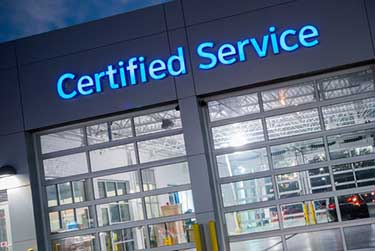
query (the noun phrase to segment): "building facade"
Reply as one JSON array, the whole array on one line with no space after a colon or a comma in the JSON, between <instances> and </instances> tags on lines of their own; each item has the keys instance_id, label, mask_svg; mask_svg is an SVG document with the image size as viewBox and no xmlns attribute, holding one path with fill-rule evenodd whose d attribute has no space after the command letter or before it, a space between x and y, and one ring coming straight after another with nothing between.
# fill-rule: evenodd
<instances>
[{"instance_id":1,"label":"building facade","mask_svg":"<svg viewBox=\"0 0 375 251\"><path fill-rule=\"evenodd\" d=\"M59 251L198 250L242 251L281 250L315 250L328 251L375 250L375 0L317 0L217 1L177 0L163 4L59 30L0 44L0 117L0 170L7 166L15 167L17 174L0 178L0 251L43 250Z\"/></svg>"}]
</instances>

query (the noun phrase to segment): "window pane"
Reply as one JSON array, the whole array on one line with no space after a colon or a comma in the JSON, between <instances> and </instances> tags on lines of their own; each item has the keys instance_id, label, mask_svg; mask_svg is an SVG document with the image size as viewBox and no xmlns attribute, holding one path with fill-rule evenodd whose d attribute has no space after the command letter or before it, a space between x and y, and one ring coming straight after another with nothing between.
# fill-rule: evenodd
<instances>
[{"instance_id":1,"label":"window pane","mask_svg":"<svg viewBox=\"0 0 375 251\"><path fill-rule=\"evenodd\" d=\"M78 208L76 209L76 213L78 229L83 229L92 227L92 220L90 217L89 210L86 206L85 208Z\"/></svg>"},{"instance_id":2,"label":"window pane","mask_svg":"<svg viewBox=\"0 0 375 251\"><path fill-rule=\"evenodd\" d=\"M364 225L360 226L348 227L344 228L344 233L348 250L359 249L368 249L372 250L375 249L375 224L371 224L373 225Z\"/></svg>"},{"instance_id":3,"label":"window pane","mask_svg":"<svg viewBox=\"0 0 375 251\"><path fill-rule=\"evenodd\" d=\"M318 113L317 109L312 109L310 110L301 111L267 118L266 117L266 121L269 138L272 139L308 133L316 132L321 130L320 126Z\"/></svg>"},{"instance_id":4,"label":"window pane","mask_svg":"<svg viewBox=\"0 0 375 251\"><path fill-rule=\"evenodd\" d=\"M226 98L208 102L208 105L210 120L213 121L230 118L241 116L249 114L258 113L260 110L259 106L257 93L252 93L254 94L249 94L245 95Z\"/></svg>"},{"instance_id":5,"label":"window pane","mask_svg":"<svg viewBox=\"0 0 375 251\"><path fill-rule=\"evenodd\" d=\"M366 218L371 218L375 217L374 203L375 201L375 191L371 191L367 193L355 194L351 194L338 197L340 210L343 221Z\"/></svg>"},{"instance_id":6,"label":"window pane","mask_svg":"<svg viewBox=\"0 0 375 251\"><path fill-rule=\"evenodd\" d=\"M181 244L191 242L193 242L193 235L192 226L195 221L191 219L187 219L189 220L181 221L167 222L159 224L151 225L148 226L149 231L150 235L150 247L153 248L165 246L169 246Z\"/></svg>"},{"instance_id":7,"label":"window pane","mask_svg":"<svg viewBox=\"0 0 375 251\"><path fill-rule=\"evenodd\" d=\"M288 251L317 250L322 251L344 251L340 230L334 230L328 230L316 232L302 233L291 235L286 237L286 240Z\"/></svg>"},{"instance_id":8,"label":"window pane","mask_svg":"<svg viewBox=\"0 0 375 251\"><path fill-rule=\"evenodd\" d=\"M85 153L77 153L79 154L74 154L60 157L43 160L45 179L47 180L70 176L75 175L86 173L88 172L87 162Z\"/></svg>"},{"instance_id":9,"label":"window pane","mask_svg":"<svg viewBox=\"0 0 375 251\"><path fill-rule=\"evenodd\" d=\"M97 171L115 168L127 166L136 164L136 160L134 146L132 143L127 145L118 146L114 147L95 150L90 152L91 167L93 171Z\"/></svg>"},{"instance_id":10,"label":"window pane","mask_svg":"<svg viewBox=\"0 0 375 251\"><path fill-rule=\"evenodd\" d=\"M74 250L91 251L97 250L95 248L95 237L92 235L84 235L86 236L82 236L68 237L64 239L57 240L53 240L52 243L53 250L64 251L71 251L73 245L74 249Z\"/></svg>"},{"instance_id":11,"label":"window pane","mask_svg":"<svg viewBox=\"0 0 375 251\"><path fill-rule=\"evenodd\" d=\"M125 195L137 192L140 192L140 183L138 174L135 170L134 172L128 172L99 177L93 179L94 187L95 198L97 199L115 196Z\"/></svg>"},{"instance_id":12,"label":"window pane","mask_svg":"<svg viewBox=\"0 0 375 251\"><path fill-rule=\"evenodd\" d=\"M127 222L139 220L143 220L144 219L141 199L132 199L123 201L99 205L97 206L98 216L98 222L99 226L103 226L110 225Z\"/></svg>"},{"instance_id":13,"label":"window pane","mask_svg":"<svg viewBox=\"0 0 375 251\"><path fill-rule=\"evenodd\" d=\"M255 209L230 213L225 214L226 221L227 225L228 235L237 235L247 233L260 232L272 230L279 229L279 223L278 219L277 210L275 206L270 208L265 208Z\"/></svg>"},{"instance_id":14,"label":"window pane","mask_svg":"<svg viewBox=\"0 0 375 251\"><path fill-rule=\"evenodd\" d=\"M47 153L63 150L84 146L84 137L83 130L84 129L80 128L78 129L68 130L52 134L44 135L40 137L42 153L44 154Z\"/></svg>"},{"instance_id":15,"label":"window pane","mask_svg":"<svg viewBox=\"0 0 375 251\"><path fill-rule=\"evenodd\" d=\"M111 132L112 136L112 140L116 140L125 138L132 137L132 130L131 119L121 119L123 120L119 120L110 122Z\"/></svg>"},{"instance_id":16,"label":"window pane","mask_svg":"<svg viewBox=\"0 0 375 251\"><path fill-rule=\"evenodd\" d=\"M73 181L72 184L73 188L74 200L75 203L80 202L82 202L86 200L85 183L86 182L82 180L80 181Z\"/></svg>"},{"instance_id":17,"label":"window pane","mask_svg":"<svg viewBox=\"0 0 375 251\"><path fill-rule=\"evenodd\" d=\"M138 147L141 164L142 163L159 160L182 156L186 154L185 147L184 139L182 134L177 135L159 138L151 140L138 142Z\"/></svg>"},{"instance_id":18,"label":"window pane","mask_svg":"<svg viewBox=\"0 0 375 251\"><path fill-rule=\"evenodd\" d=\"M269 170L269 166L267 152L265 148L255 149L244 151L240 151L232 153L217 156L216 158L220 177L224 177L233 176Z\"/></svg>"},{"instance_id":19,"label":"window pane","mask_svg":"<svg viewBox=\"0 0 375 251\"><path fill-rule=\"evenodd\" d=\"M282 174L276 176L276 181L280 198L286 198L303 195L331 191L332 189L329 171L328 167L324 167L320 168L312 169L308 171L288 173Z\"/></svg>"},{"instance_id":20,"label":"window pane","mask_svg":"<svg viewBox=\"0 0 375 251\"><path fill-rule=\"evenodd\" d=\"M142 170L142 176L143 190L146 191L162 188L190 184L190 177L188 165L185 161L184 163L180 163L169 165L145 169ZM170 179L171 176L174 179Z\"/></svg>"},{"instance_id":21,"label":"window pane","mask_svg":"<svg viewBox=\"0 0 375 251\"><path fill-rule=\"evenodd\" d=\"M334 198L328 198L326 199L321 199L313 201L308 201L295 203L281 206L282 213L283 219L283 224L285 228L301 226L309 225L313 225L322 223L337 222L336 211L332 205L334 205Z\"/></svg>"},{"instance_id":22,"label":"window pane","mask_svg":"<svg viewBox=\"0 0 375 251\"><path fill-rule=\"evenodd\" d=\"M336 75L331 77L316 81L319 83L320 90L323 98L328 99L345 96L348 96L362 93L366 93L374 90L374 84L373 73L371 69L365 70L353 73Z\"/></svg>"},{"instance_id":23,"label":"window pane","mask_svg":"<svg viewBox=\"0 0 375 251\"><path fill-rule=\"evenodd\" d=\"M78 227L74 217L74 209L67 209L69 210L65 210L61 211L61 217L62 229L63 231L76 230L78 229Z\"/></svg>"},{"instance_id":24,"label":"window pane","mask_svg":"<svg viewBox=\"0 0 375 251\"><path fill-rule=\"evenodd\" d=\"M52 186L47 186L46 189L47 194L48 206L49 207L57 206L58 204L57 200L57 196L56 185L50 185Z\"/></svg>"},{"instance_id":25,"label":"window pane","mask_svg":"<svg viewBox=\"0 0 375 251\"><path fill-rule=\"evenodd\" d=\"M331 161L332 160L343 158L347 158L369 154L375 152L375 145L374 141L375 135L375 130L367 130L369 131L364 131L357 133L352 133L336 135L327 137Z\"/></svg>"},{"instance_id":26,"label":"window pane","mask_svg":"<svg viewBox=\"0 0 375 251\"><path fill-rule=\"evenodd\" d=\"M261 120L253 120L251 121L242 122L221 126L212 128L212 130L214 145L216 149L228 147L236 147L251 143L257 142L264 141L263 127L262 126Z\"/></svg>"},{"instance_id":27,"label":"window pane","mask_svg":"<svg viewBox=\"0 0 375 251\"><path fill-rule=\"evenodd\" d=\"M265 177L267 178L262 178L242 181L231 183L221 185L221 189L222 193L223 203L225 207L230 206L239 205L257 202L264 201L272 200L275 198L274 193L271 177Z\"/></svg>"},{"instance_id":28,"label":"window pane","mask_svg":"<svg viewBox=\"0 0 375 251\"><path fill-rule=\"evenodd\" d=\"M59 204L61 205L73 203L72 193L71 186L70 182L65 182L67 183L58 184L59 200Z\"/></svg>"},{"instance_id":29,"label":"window pane","mask_svg":"<svg viewBox=\"0 0 375 251\"><path fill-rule=\"evenodd\" d=\"M91 145L99 143L101 143L109 141L108 131L108 127L107 123L100 123L102 124L92 125L94 126L89 126L86 128L87 134L88 144Z\"/></svg>"},{"instance_id":30,"label":"window pane","mask_svg":"<svg viewBox=\"0 0 375 251\"><path fill-rule=\"evenodd\" d=\"M101 251L111 251L115 250L120 251L129 251L146 249L146 236L145 227L136 227L134 228L121 229L108 232L103 232L99 233L100 240L101 246Z\"/></svg>"},{"instance_id":31,"label":"window pane","mask_svg":"<svg viewBox=\"0 0 375 251\"><path fill-rule=\"evenodd\" d=\"M274 168L279 168L290 167L299 165L315 163L320 162L326 160L323 139L319 138L317 139L306 140L302 141L289 143L281 145L271 146L271 154Z\"/></svg>"},{"instance_id":32,"label":"window pane","mask_svg":"<svg viewBox=\"0 0 375 251\"><path fill-rule=\"evenodd\" d=\"M51 233L55 233L59 231L61 227L60 226L59 212L51 212L49 213L49 217L50 227Z\"/></svg>"},{"instance_id":33,"label":"window pane","mask_svg":"<svg viewBox=\"0 0 375 251\"><path fill-rule=\"evenodd\" d=\"M158 132L163 131L180 128L182 127L181 122L180 116L180 112L175 110L169 110L167 111L159 112L133 118L134 120L136 135L141 135Z\"/></svg>"},{"instance_id":34,"label":"window pane","mask_svg":"<svg viewBox=\"0 0 375 251\"><path fill-rule=\"evenodd\" d=\"M185 191L175 192L153 196L145 197L146 208L147 214L147 218L153 218L171 216L185 214L194 212L194 205L193 200L192 193L189 189L189 191Z\"/></svg>"},{"instance_id":35,"label":"window pane","mask_svg":"<svg viewBox=\"0 0 375 251\"><path fill-rule=\"evenodd\" d=\"M282 241L281 237L269 237L271 238L267 238L250 240L235 242L231 242L230 245L230 250L233 251L283 251L282 242Z\"/></svg>"},{"instance_id":36,"label":"window pane","mask_svg":"<svg viewBox=\"0 0 375 251\"><path fill-rule=\"evenodd\" d=\"M325 125L326 129L332 129L360 124L370 123L375 121L375 98L366 99L345 103L324 107L322 109Z\"/></svg>"},{"instance_id":37,"label":"window pane","mask_svg":"<svg viewBox=\"0 0 375 251\"><path fill-rule=\"evenodd\" d=\"M262 92L261 94L262 96L264 110L267 111L274 109L287 107L290 106L295 106L306 103L310 103L316 101L313 83L303 85L302 84L291 86L281 88Z\"/></svg>"}]
</instances>

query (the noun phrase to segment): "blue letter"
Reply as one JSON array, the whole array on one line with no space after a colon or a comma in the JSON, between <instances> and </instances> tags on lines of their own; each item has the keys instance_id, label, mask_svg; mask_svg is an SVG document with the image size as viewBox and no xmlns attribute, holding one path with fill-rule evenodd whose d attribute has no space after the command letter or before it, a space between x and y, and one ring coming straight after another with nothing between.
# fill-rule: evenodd
<instances>
[{"instance_id":1,"label":"blue letter","mask_svg":"<svg viewBox=\"0 0 375 251\"><path fill-rule=\"evenodd\" d=\"M84 75L80 77L77 83L77 87L80 94L85 95L89 95L93 93L93 88L92 88L94 85L93 79L89 76L88 75ZM87 87L92 87L87 90L83 89ZM84 82L86 79L86 83Z\"/></svg>"},{"instance_id":2,"label":"blue letter","mask_svg":"<svg viewBox=\"0 0 375 251\"><path fill-rule=\"evenodd\" d=\"M305 40L315 38L319 36L319 32L318 32L317 28L311 25L307 25L303 27L302 27L300 31L299 32L299 40L301 44L305 47L312 47L318 44L319 43L318 39L314 39L309 42Z\"/></svg>"},{"instance_id":3,"label":"blue letter","mask_svg":"<svg viewBox=\"0 0 375 251\"><path fill-rule=\"evenodd\" d=\"M199 68L205 70L211 69L211 68L215 67L217 63L217 59L214 53L204 52L203 49L207 47L209 48L213 48L214 47L214 43L212 42L203 42L205 43L201 43L197 48L197 54L201 57L206 58L210 60L210 63L208 64L199 64Z\"/></svg>"},{"instance_id":4,"label":"blue letter","mask_svg":"<svg viewBox=\"0 0 375 251\"><path fill-rule=\"evenodd\" d=\"M106 74L108 77L109 78L109 82L110 88L114 89L118 89L119 87L119 85L114 82L114 75L115 73L116 75L117 71L115 68L114 70L112 65L108 65L107 68Z\"/></svg>"},{"instance_id":5,"label":"blue letter","mask_svg":"<svg viewBox=\"0 0 375 251\"><path fill-rule=\"evenodd\" d=\"M143 83L147 82L147 78L146 74L144 60L146 59L142 56L138 58L139 62L140 62L139 67L140 65L140 70L141 82Z\"/></svg>"},{"instance_id":6,"label":"blue letter","mask_svg":"<svg viewBox=\"0 0 375 251\"><path fill-rule=\"evenodd\" d=\"M288 51L293 51L300 47L299 46L297 43L289 46L286 42L286 40L287 36L291 35L295 35L296 34L296 30L292 29L286 29L280 36L280 45L283 50Z\"/></svg>"},{"instance_id":7,"label":"blue letter","mask_svg":"<svg viewBox=\"0 0 375 251\"><path fill-rule=\"evenodd\" d=\"M57 84L57 90L60 97L64 99L70 99L76 96L77 94L77 93L74 89L71 93L67 93L64 91L64 87L63 84L65 79L74 79L75 77L75 75L71 73L65 73L58 79Z\"/></svg>"},{"instance_id":8,"label":"blue letter","mask_svg":"<svg viewBox=\"0 0 375 251\"><path fill-rule=\"evenodd\" d=\"M234 46L230 44L224 44L219 48L218 53L218 57L220 62L227 65L232 64L236 62L236 58L234 57L233 57L229 59L225 59L225 57L230 56L232 56L236 54L236 50ZM226 53L225 51L226 49Z\"/></svg>"},{"instance_id":9,"label":"blue letter","mask_svg":"<svg viewBox=\"0 0 375 251\"><path fill-rule=\"evenodd\" d=\"M135 70L136 69L138 68L138 66L133 64L138 59L135 57L128 59L128 65L126 69L130 72L130 81L132 85L135 85L137 80L136 81Z\"/></svg>"},{"instance_id":10,"label":"blue letter","mask_svg":"<svg viewBox=\"0 0 375 251\"><path fill-rule=\"evenodd\" d=\"M99 73L95 73L94 75L95 81L96 91L97 93L102 91L101 83L100 79L104 76L105 76L105 72L101 72Z\"/></svg>"},{"instance_id":11,"label":"blue letter","mask_svg":"<svg viewBox=\"0 0 375 251\"><path fill-rule=\"evenodd\" d=\"M271 38L271 42L273 50L273 51L275 55L280 53L278 45L277 40L276 34L274 33L276 30L277 29L273 26L269 27L269 32L271 32L270 36Z\"/></svg>"},{"instance_id":12,"label":"blue letter","mask_svg":"<svg viewBox=\"0 0 375 251\"><path fill-rule=\"evenodd\" d=\"M169 74L173 76L178 76L184 74L186 74L186 69L184 56L183 49L182 47L178 47L177 50L177 55L174 55L169 58L167 62ZM174 70L173 63L175 61L177 61L179 63L180 69L178 70Z\"/></svg>"},{"instance_id":13,"label":"blue letter","mask_svg":"<svg viewBox=\"0 0 375 251\"><path fill-rule=\"evenodd\" d=\"M264 34L262 43L262 47L261 49L258 43L255 38L251 38L250 40L253 47L257 53L259 57L265 57L267 55L268 43L269 36Z\"/></svg>"},{"instance_id":14,"label":"blue letter","mask_svg":"<svg viewBox=\"0 0 375 251\"><path fill-rule=\"evenodd\" d=\"M249 44L251 42L247 39L246 39L242 41L238 41L237 44L238 49L239 61L245 61L246 59L244 48L244 46Z\"/></svg>"},{"instance_id":15,"label":"blue letter","mask_svg":"<svg viewBox=\"0 0 375 251\"><path fill-rule=\"evenodd\" d=\"M164 72L157 74L157 72L161 71L166 70L166 67L165 62L160 59L156 59L152 61L149 66L149 73L152 78L156 80L158 80L162 79L166 77L166 73ZM156 67L154 66L158 64L160 65Z\"/></svg>"}]
</instances>

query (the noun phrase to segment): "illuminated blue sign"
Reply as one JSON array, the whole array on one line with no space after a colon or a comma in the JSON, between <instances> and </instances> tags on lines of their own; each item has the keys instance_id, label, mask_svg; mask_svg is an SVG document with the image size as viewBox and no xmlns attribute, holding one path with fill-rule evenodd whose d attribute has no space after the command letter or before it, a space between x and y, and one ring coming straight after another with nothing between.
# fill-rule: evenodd
<instances>
[{"instance_id":1,"label":"illuminated blue sign","mask_svg":"<svg viewBox=\"0 0 375 251\"><path fill-rule=\"evenodd\" d=\"M86 96L95 93L103 92L103 82L108 82L110 89L117 89L135 85L139 83L146 83L151 79L156 80L160 80L169 76L176 77L183 75L187 73L185 56L183 47L178 47L175 53L165 60L161 59L155 59L148 61L142 56L132 57L125 62L121 60L115 65L108 65L105 70L89 75L87 74L79 75L69 72L62 74L57 81L57 91L59 96L64 99L71 99L80 95ZM319 44L319 31L314 25L306 25L298 29L289 28L278 32L275 26L269 27L268 32L261 39L251 38L244 39L231 43L226 43L216 46L214 42L210 41L203 42L198 45L196 51L197 55L203 62L199 63L198 68L202 70L210 70L219 64L230 65L239 62L246 61L248 56L254 54L260 58L266 57L267 53L271 52L275 55L279 54L283 51L288 52L292 52L302 47L308 48L313 47Z\"/></svg>"}]
</instances>

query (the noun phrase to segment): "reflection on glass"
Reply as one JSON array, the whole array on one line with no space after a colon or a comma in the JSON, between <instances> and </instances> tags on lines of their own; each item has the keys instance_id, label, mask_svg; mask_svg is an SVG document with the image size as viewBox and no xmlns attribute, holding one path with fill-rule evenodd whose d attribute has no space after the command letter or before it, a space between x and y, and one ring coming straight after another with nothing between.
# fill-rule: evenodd
<instances>
[{"instance_id":1,"label":"reflection on glass","mask_svg":"<svg viewBox=\"0 0 375 251\"><path fill-rule=\"evenodd\" d=\"M370 98L335 105L324 107L322 109L325 125L326 129L333 129L348 126L360 124L370 123L375 121L375 98Z\"/></svg>"},{"instance_id":2,"label":"reflection on glass","mask_svg":"<svg viewBox=\"0 0 375 251\"><path fill-rule=\"evenodd\" d=\"M131 119L120 119L122 120L118 120L109 122L110 124L112 140L117 140L125 138L132 137L132 130Z\"/></svg>"},{"instance_id":3,"label":"reflection on glass","mask_svg":"<svg viewBox=\"0 0 375 251\"><path fill-rule=\"evenodd\" d=\"M304 250L323 251L344 251L340 230L338 228L333 230L327 230L315 232L301 233L286 236L286 242L288 251L300 251Z\"/></svg>"},{"instance_id":4,"label":"reflection on glass","mask_svg":"<svg viewBox=\"0 0 375 251\"><path fill-rule=\"evenodd\" d=\"M281 206L283 221L283 225L285 228L301 226L309 225L313 225L323 223L336 222L337 218L333 215L336 211L332 204L334 200L331 197L326 199L321 199L313 201L308 201L295 203Z\"/></svg>"},{"instance_id":5,"label":"reflection on glass","mask_svg":"<svg viewBox=\"0 0 375 251\"><path fill-rule=\"evenodd\" d=\"M80 236L68 237L63 239L57 240L53 240L52 242L52 246L53 250L64 251L70 251L74 250L85 251L95 251L95 239L94 235L84 235Z\"/></svg>"},{"instance_id":6,"label":"reflection on glass","mask_svg":"<svg viewBox=\"0 0 375 251\"><path fill-rule=\"evenodd\" d=\"M82 179L81 181L74 181L72 182L73 192L74 201L75 203L80 202L82 202L86 200L85 187L85 183Z\"/></svg>"},{"instance_id":7,"label":"reflection on glass","mask_svg":"<svg viewBox=\"0 0 375 251\"><path fill-rule=\"evenodd\" d=\"M139 220L143 220L144 218L141 199L132 199L128 200L117 202L107 204L97 205L98 222L99 226L104 226L133 221Z\"/></svg>"},{"instance_id":8,"label":"reflection on glass","mask_svg":"<svg viewBox=\"0 0 375 251\"><path fill-rule=\"evenodd\" d=\"M65 182L67 183L58 184L59 203L61 205L73 203L72 193L71 186L70 182Z\"/></svg>"},{"instance_id":9,"label":"reflection on glass","mask_svg":"<svg viewBox=\"0 0 375 251\"><path fill-rule=\"evenodd\" d=\"M184 139L182 134L178 134L180 135L176 135L165 137L144 141L138 142L138 147L140 159L141 163L160 160L165 159L182 156L186 154L185 147Z\"/></svg>"},{"instance_id":10,"label":"reflection on glass","mask_svg":"<svg viewBox=\"0 0 375 251\"><path fill-rule=\"evenodd\" d=\"M356 133L350 133L331 136L327 136L329 149L330 157L333 160L342 158L346 158L364 155L369 154L375 152L375 145L374 141L375 135L375 130L369 130Z\"/></svg>"},{"instance_id":11,"label":"reflection on glass","mask_svg":"<svg viewBox=\"0 0 375 251\"><path fill-rule=\"evenodd\" d=\"M321 162L326 160L323 140L321 137L316 139L306 140L302 141L289 143L281 145L271 146L271 154L274 168L278 168L289 167L306 164Z\"/></svg>"},{"instance_id":12,"label":"reflection on glass","mask_svg":"<svg viewBox=\"0 0 375 251\"><path fill-rule=\"evenodd\" d=\"M286 198L315 193L331 191L332 189L329 171L328 167L321 167L323 168L318 168L300 172L287 173L276 176L276 181L280 198Z\"/></svg>"},{"instance_id":13,"label":"reflection on glass","mask_svg":"<svg viewBox=\"0 0 375 251\"><path fill-rule=\"evenodd\" d=\"M290 136L303 134L308 133L316 132L321 130L320 125L318 113L318 109L310 109L312 110L307 110L291 113L270 117L266 118L266 121L269 139L273 139Z\"/></svg>"},{"instance_id":14,"label":"reflection on glass","mask_svg":"<svg viewBox=\"0 0 375 251\"><path fill-rule=\"evenodd\" d=\"M86 173L88 172L87 162L85 153L79 153L70 155L43 160L44 171L45 179L48 180L65 177L75 175Z\"/></svg>"},{"instance_id":15,"label":"reflection on glass","mask_svg":"<svg viewBox=\"0 0 375 251\"><path fill-rule=\"evenodd\" d=\"M129 145L124 145L107 148L102 149L94 150L90 152L91 167L93 171L96 171L109 169L127 166L136 164L136 160L134 146L133 144L127 144Z\"/></svg>"},{"instance_id":16,"label":"reflection on glass","mask_svg":"<svg viewBox=\"0 0 375 251\"><path fill-rule=\"evenodd\" d=\"M189 191L185 191L175 192L153 196L145 197L145 201L147 214L147 218L151 218L171 216L192 213L194 212L194 206L193 202L192 193L190 189Z\"/></svg>"},{"instance_id":17,"label":"reflection on glass","mask_svg":"<svg viewBox=\"0 0 375 251\"><path fill-rule=\"evenodd\" d=\"M174 109L175 110L171 110L160 112L154 113L137 117L134 118L135 131L137 136L152 133L163 131L180 128L182 127L180 116L180 112Z\"/></svg>"},{"instance_id":18,"label":"reflection on glass","mask_svg":"<svg viewBox=\"0 0 375 251\"><path fill-rule=\"evenodd\" d=\"M300 84L276 89L261 92L262 97L264 110L266 111L274 109L287 107L290 106L297 106L306 103L310 103L316 101L314 88L313 83L305 84L304 85Z\"/></svg>"},{"instance_id":19,"label":"reflection on glass","mask_svg":"<svg viewBox=\"0 0 375 251\"><path fill-rule=\"evenodd\" d=\"M50 212L49 215L50 229L51 233L55 233L59 231L61 229L60 224L60 219L59 212Z\"/></svg>"},{"instance_id":20,"label":"reflection on glass","mask_svg":"<svg viewBox=\"0 0 375 251\"><path fill-rule=\"evenodd\" d=\"M140 192L140 183L138 173L136 171L132 172L121 173L105 176L94 178L93 181L95 198L98 199L129 194L137 192Z\"/></svg>"},{"instance_id":21,"label":"reflection on glass","mask_svg":"<svg viewBox=\"0 0 375 251\"><path fill-rule=\"evenodd\" d=\"M84 136L83 129L71 129L73 130L68 130L56 133L41 136L40 139L42 154L69 149L84 146Z\"/></svg>"},{"instance_id":22,"label":"reflection on glass","mask_svg":"<svg viewBox=\"0 0 375 251\"><path fill-rule=\"evenodd\" d=\"M89 145L98 144L96 143L101 143L109 141L108 128L108 124L106 123L100 123L102 124L98 124L90 126L89 125L86 129L87 135L87 140Z\"/></svg>"},{"instance_id":23,"label":"reflection on glass","mask_svg":"<svg viewBox=\"0 0 375 251\"><path fill-rule=\"evenodd\" d=\"M225 214L226 221L228 233L230 235L237 235L247 233L260 232L272 230L279 229L279 223L276 206L269 208L262 208L249 210L230 213Z\"/></svg>"},{"instance_id":24,"label":"reflection on glass","mask_svg":"<svg viewBox=\"0 0 375 251\"><path fill-rule=\"evenodd\" d=\"M213 121L241 116L249 114L258 113L260 110L258 102L258 98L257 93L252 93L254 94L249 94L238 96L226 98L208 102L208 105L210 120Z\"/></svg>"},{"instance_id":25,"label":"reflection on glass","mask_svg":"<svg viewBox=\"0 0 375 251\"><path fill-rule=\"evenodd\" d=\"M339 206L340 211L341 215L343 221L366 218L371 218L375 217L375 212L374 208L375 200L375 191L370 191L366 193L356 194L351 194L342 196L338 196Z\"/></svg>"},{"instance_id":26,"label":"reflection on glass","mask_svg":"<svg viewBox=\"0 0 375 251\"><path fill-rule=\"evenodd\" d=\"M56 186L54 185L50 185L52 186L47 186L46 189L48 203L48 207L56 206L58 205L57 196Z\"/></svg>"},{"instance_id":27,"label":"reflection on glass","mask_svg":"<svg viewBox=\"0 0 375 251\"><path fill-rule=\"evenodd\" d=\"M342 164L338 165L334 165L332 169L336 188L337 190L351 188L360 187L364 186L375 185L375 160L368 160L364 161Z\"/></svg>"},{"instance_id":28,"label":"reflection on glass","mask_svg":"<svg viewBox=\"0 0 375 251\"><path fill-rule=\"evenodd\" d=\"M265 148L255 149L244 151L240 151L217 156L216 158L220 177L224 177L233 176L269 170L269 166L267 152Z\"/></svg>"},{"instance_id":29,"label":"reflection on glass","mask_svg":"<svg viewBox=\"0 0 375 251\"><path fill-rule=\"evenodd\" d=\"M375 224L370 224L372 225L364 225L360 226L348 227L344 228L344 232L346 243L348 250L367 249L371 250L375 250Z\"/></svg>"},{"instance_id":30,"label":"reflection on glass","mask_svg":"<svg viewBox=\"0 0 375 251\"><path fill-rule=\"evenodd\" d=\"M188 163L185 162L151 168L141 170L142 178L143 190L146 191L162 188L190 184L190 177L189 172ZM173 179L169 178L173 176Z\"/></svg>"},{"instance_id":31,"label":"reflection on glass","mask_svg":"<svg viewBox=\"0 0 375 251\"><path fill-rule=\"evenodd\" d=\"M101 251L132 251L146 249L146 233L144 227L136 227L134 228L130 228L115 230L107 232L103 232L99 233L100 243L101 247Z\"/></svg>"},{"instance_id":32,"label":"reflection on glass","mask_svg":"<svg viewBox=\"0 0 375 251\"><path fill-rule=\"evenodd\" d=\"M225 207L230 206L239 205L257 202L264 201L272 200L275 198L274 193L271 177L262 178L249 180L240 181L221 185L221 189L222 193L223 203Z\"/></svg>"},{"instance_id":33,"label":"reflection on glass","mask_svg":"<svg viewBox=\"0 0 375 251\"><path fill-rule=\"evenodd\" d=\"M187 219L189 220L181 221L167 222L159 224L151 225L148 226L150 237L150 247L153 248L165 246L169 246L186 243L193 241L193 235L192 226L196 221L192 219Z\"/></svg>"},{"instance_id":34,"label":"reflection on glass","mask_svg":"<svg viewBox=\"0 0 375 251\"><path fill-rule=\"evenodd\" d=\"M328 78L322 79L317 81L319 85L320 91L323 99L328 99L345 96L349 96L357 94L366 93L374 90L374 77L372 69L368 69L350 73L336 75Z\"/></svg>"},{"instance_id":35,"label":"reflection on glass","mask_svg":"<svg viewBox=\"0 0 375 251\"><path fill-rule=\"evenodd\" d=\"M264 141L263 127L261 121L262 120L251 120L253 121L248 121L231 124L225 125L212 128L213 139L215 148L216 149L228 147L238 147L243 145L252 143L257 142Z\"/></svg>"},{"instance_id":36,"label":"reflection on glass","mask_svg":"<svg viewBox=\"0 0 375 251\"><path fill-rule=\"evenodd\" d=\"M269 237L271 238L266 238L250 240L235 242L231 242L230 245L230 250L233 251L283 251L282 241L281 237Z\"/></svg>"},{"instance_id":37,"label":"reflection on glass","mask_svg":"<svg viewBox=\"0 0 375 251\"><path fill-rule=\"evenodd\" d=\"M84 208L69 209L61 211L60 210L61 222L61 226L56 222L55 227L60 227L62 228L58 229L54 228L53 230L56 232L60 232L77 230L84 229L92 227L92 220L89 211L88 207L82 207ZM50 215L50 217L55 217L52 219L57 221L56 217L59 215L55 214ZM52 227L51 230L52 232Z\"/></svg>"}]
</instances>

